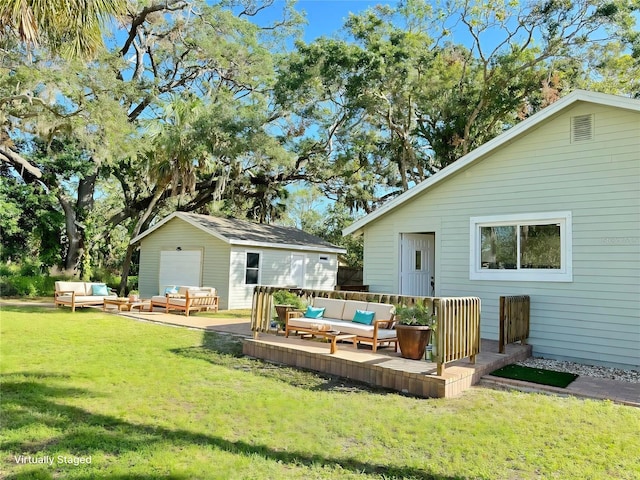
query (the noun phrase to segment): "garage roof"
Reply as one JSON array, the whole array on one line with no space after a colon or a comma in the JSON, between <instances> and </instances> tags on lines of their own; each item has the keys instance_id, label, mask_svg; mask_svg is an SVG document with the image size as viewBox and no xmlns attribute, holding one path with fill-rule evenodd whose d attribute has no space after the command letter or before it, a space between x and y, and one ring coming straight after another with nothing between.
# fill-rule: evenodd
<instances>
[{"instance_id":1,"label":"garage roof","mask_svg":"<svg viewBox=\"0 0 640 480\"><path fill-rule=\"evenodd\" d=\"M347 251L316 236L295 228L275 225L270 225L232 218L217 217L199 214L183 212L175 212L135 238L130 243L136 243L174 218L178 218L229 244L259 247L277 248L293 250L307 250L331 253L343 254Z\"/></svg>"}]
</instances>

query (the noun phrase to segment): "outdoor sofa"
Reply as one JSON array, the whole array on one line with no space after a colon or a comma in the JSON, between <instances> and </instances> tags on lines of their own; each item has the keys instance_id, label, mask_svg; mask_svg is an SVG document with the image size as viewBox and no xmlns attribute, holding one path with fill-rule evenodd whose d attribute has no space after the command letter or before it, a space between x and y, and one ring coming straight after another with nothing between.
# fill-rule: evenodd
<instances>
[{"instance_id":1,"label":"outdoor sofa","mask_svg":"<svg viewBox=\"0 0 640 480\"><path fill-rule=\"evenodd\" d=\"M165 291L164 295L157 295L152 297L151 302L152 308L157 307L164 308L167 314L172 310L185 312L185 316L189 316L190 312L195 312L205 310L212 310L217 312L219 307L219 300L216 289L212 287L180 286L168 287Z\"/></svg>"},{"instance_id":2,"label":"outdoor sofa","mask_svg":"<svg viewBox=\"0 0 640 480\"><path fill-rule=\"evenodd\" d=\"M377 351L378 345L394 343L397 352L397 337L396 332L393 328L395 323L395 307L390 304L316 297L305 312L289 312L285 324L285 337L292 331L312 334L322 328L356 335L354 342L371 343L373 352Z\"/></svg>"},{"instance_id":3,"label":"outdoor sofa","mask_svg":"<svg viewBox=\"0 0 640 480\"><path fill-rule=\"evenodd\" d=\"M55 281L54 306L70 306L74 313L76 307L93 306L102 306L105 298L117 298L115 292L107 287L104 283L73 281Z\"/></svg>"}]
</instances>

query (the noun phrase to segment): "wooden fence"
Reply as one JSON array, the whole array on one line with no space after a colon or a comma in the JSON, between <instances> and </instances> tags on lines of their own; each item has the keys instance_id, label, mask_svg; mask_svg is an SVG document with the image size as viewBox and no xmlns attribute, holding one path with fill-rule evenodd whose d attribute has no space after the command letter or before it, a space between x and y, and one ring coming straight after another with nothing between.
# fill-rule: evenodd
<instances>
[{"instance_id":1,"label":"wooden fence","mask_svg":"<svg viewBox=\"0 0 640 480\"><path fill-rule=\"evenodd\" d=\"M525 294L520 296L500 296L500 302L499 325L500 329L499 334L499 352L504 354L506 345L518 341L525 345L529 336L530 326L530 297Z\"/></svg>"},{"instance_id":2,"label":"wooden fence","mask_svg":"<svg viewBox=\"0 0 640 480\"><path fill-rule=\"evenodd\" d=\"M441 376L446 363L467 357L474 363L476 354L480 352L480 299L476 297L452 297L448 298L407 296L365 292L338 291L295 289L290 289L311 304L312 297L319 297L382 303L411 306L419 303L427 307L429 311L436 314L436 354L434 360L437 364L437 374ZM258 286L254 289L251 322L251 328L256 339L258 332L268 332L271 328L273 300L273 293L284 288L277 287Z\"/></svg>"}]
</instances>

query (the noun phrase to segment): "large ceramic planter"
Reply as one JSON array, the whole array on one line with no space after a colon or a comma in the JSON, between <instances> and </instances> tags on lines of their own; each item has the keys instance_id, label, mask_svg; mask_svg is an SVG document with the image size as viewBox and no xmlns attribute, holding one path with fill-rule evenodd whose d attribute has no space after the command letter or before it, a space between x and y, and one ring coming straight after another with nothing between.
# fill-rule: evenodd
<instances>
[{"instance_id":1,"label":"large ceramic planter","mask_svg":"<svg viewBox=\"0 0 640 480\"><path fill-rule=\"evenodd\" d=\"M286 317L288 312L292 311L296 308L295 307L294 305L275 305L275 309L278 317L278 322L279 324L283 329L286 322Z\"/></svg>"},{"instance_id":2,"label":"large ceramic planter","mask_svg":"<svg viewBox=\"0 0 640 480\"><path fill-rule=\"evenodd\" d=\"M401 352L401 356L408 359L419 360L424 357L426 346L428 345L431 335L431 328L428 326L396 325L396 327L398 342Z\"/></svg>"}]
</instances>

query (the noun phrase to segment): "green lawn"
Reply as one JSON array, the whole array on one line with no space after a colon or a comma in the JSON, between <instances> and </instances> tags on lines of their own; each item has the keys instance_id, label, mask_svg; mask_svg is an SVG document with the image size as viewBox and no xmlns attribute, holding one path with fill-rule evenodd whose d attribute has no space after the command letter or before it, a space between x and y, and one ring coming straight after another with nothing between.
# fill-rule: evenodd
<instances>
[{"instance_id":1,"label":"green lawn","mask_svg":"<svg viewBox=\"0 0 640 480\"><path fill-rule=\"evenodd\" d=\"M90 309L75 312L34 307L3 307L1 314L1 384L0 478L131 479L349 478L528 479L640 479L640 410L607 402L498 391L477 388L456 399L424 400L355 386L345 382L240 357L241 345L229 337L131 320ZM19 454L53 461L53 465L16 464ZM64 463L89 459L91 464Z\"/></svg>"}]
</instances>

